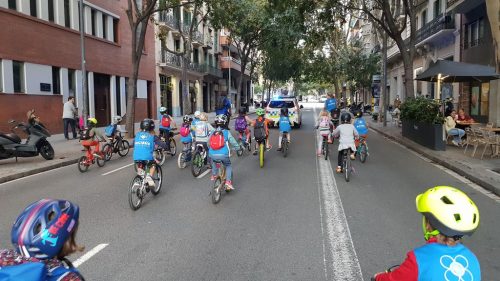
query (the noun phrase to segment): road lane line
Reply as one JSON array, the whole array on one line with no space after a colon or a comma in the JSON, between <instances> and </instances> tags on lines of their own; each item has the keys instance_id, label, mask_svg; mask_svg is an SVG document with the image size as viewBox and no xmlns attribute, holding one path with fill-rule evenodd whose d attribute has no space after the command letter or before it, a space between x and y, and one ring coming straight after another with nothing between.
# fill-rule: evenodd
<instances>
[{"instance_id":1,"label":"road lane line","mask_svg":"<svg viewBox=\"0 0 500 281\"><path fill-rule=\"evenodd\" d=\"M135 164L136 163L132 163L128 164L124 166L108 172L101 175L104 176L105 176L118 171L126 168Z\"/></svg>"},{"instance_id":2,"label":"road lane line","mask_svg":"<svg viewBox=\"0 0 500 281\"><path fill-rule=\"evenodd\" d=\"M327 161L320 157L316 157L318 182L321 190L319 193L320 199L320 216L322 227L326 224L326 235L322 237L327 240L323 242L324 250L325 275L327 280L339 280L354 281L363 280L363 278L359 262L353 243L349 228L331 165L329 160ZM320 139L320 135L315 134L315 141L317 146ZM328 279L328 266L331 266L332 276ZM327 253L326 248L330 251ZM327 254L331 256L327 258Z\"/></svg>"},{"instance_id":3,"label":"road lane line","mask_svg":"<svg viewBox=\"0 0 500 281\"><path fill-rule=\"evenodd\" d=\"M207 170L196 178L201 179L202 178L210 172L212 171L209 169L207 169Z\"/></svg>"},{"instance_id":4,"label":"road lane line","mask_svg":"<svg viewBox=\"0 0 500 281\"><path fill-rule=\"evenodd\" d=\"M74 262L73 263L74 267L78 267L85 262L109 245L110 244L99 244L91 250L79 258Z\"/></svg>"}]
</instances>

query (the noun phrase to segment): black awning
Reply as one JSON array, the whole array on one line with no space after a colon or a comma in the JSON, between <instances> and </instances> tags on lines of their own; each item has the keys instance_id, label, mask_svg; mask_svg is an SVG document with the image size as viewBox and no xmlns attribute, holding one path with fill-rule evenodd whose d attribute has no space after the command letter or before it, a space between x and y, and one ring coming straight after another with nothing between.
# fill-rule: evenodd
<instances>
[{"instance_id":1,"label":"black awning","mask_svg":"<svg viewBox=\"0 0 500 281\"><path fill-rule=\"evenodd\" d=\"M446 83L475 81L486 82L500 78L500 75L496 73L495 69L492 67L484 65L473 64L444 60L439 60L433 64L425 71L417 76L414 80L433 82L437 82L438 74L441 74L442 82Z\"/></svg>"}]
</instances>

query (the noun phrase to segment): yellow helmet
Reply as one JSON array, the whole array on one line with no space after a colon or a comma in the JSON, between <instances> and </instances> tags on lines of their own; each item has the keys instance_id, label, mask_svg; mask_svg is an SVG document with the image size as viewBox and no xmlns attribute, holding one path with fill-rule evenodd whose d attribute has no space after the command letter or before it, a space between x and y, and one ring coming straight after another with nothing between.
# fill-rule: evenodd
<instances>
[{"instance_id":1,"label":"yellow helmet","mask_svg":"<svg viewBox=\"0 0 500 281\"><path fill-rule=\"evenodd\" d=\"M424 235L426 240L441 233L449 237L460 237L464 235L471 235L477 228L479 224L479 212L477 207L473 201L463 192L455 188L447 186L438 186L430 189L416 197L416 205L417 211L423 214L423 227ZM436 231L428 232L425 227L425 222L426 218Z\"/></svg>"},{"instance_id":2,"label":"yellow helmet","mask_svg":"<svg viewBox=\"0 0 500 281\"><path fill-rule=\"evenodd\" d=\"M94 126L97 125L98 122L96 118L88 118L87 120L87 124L94 125Z\"/></svg>"}]
</instances>

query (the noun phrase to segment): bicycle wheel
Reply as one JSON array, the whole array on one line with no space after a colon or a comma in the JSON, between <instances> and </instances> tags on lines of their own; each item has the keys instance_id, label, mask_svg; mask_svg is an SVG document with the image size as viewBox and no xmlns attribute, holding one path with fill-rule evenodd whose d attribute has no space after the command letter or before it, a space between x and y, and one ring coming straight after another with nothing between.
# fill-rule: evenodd
<instances>
[{"instance_id":1,"label":"bicycle wheel","mask_svg":"<svg viewBox=\"0 0 500 281\"><path fill-rule=\"evenodd\" d=\"M118 153L121 157L125 157L129 152L130 148L130 145L128 141L126 140L121 140L118 145Z\"/></svg>"},{"instance_id":2,"label":"bicycle wheel","mask_svg":"<svg viewBox=\"0 0 500 281\"><path fill-rule=\"evenodd\" d=\"M328 160L329 154L329 146L327 140L325 140L323 141L324 145L324 150L325 160Z\"/></svg>"},{"instance_id":3,"label":"bicycle wheel","mask_svg":"<svg viewBox=\"0 0 500 281\"><path fill-rule=\"evenodd\" d=\"M283 138L282 141L282 151L283 157L287 158L288 148L288 140L285 138Z\"/></svg>"},{"instance_id":4,"label":"bicycle wheel","mask_svg":"<svg viewBox=\"0 0 500 281\"><path fill-rule=\"evenodd\" d=\"M237 155L238 157L239 155L239 157L243 155L244 147L243 141L241 139L237 141L239 142L238 143L240 147L240 149L236 151Z\"/></svg>"},{"instance_id":5,"label":"bicycle wheel","mask_svg":"<svg viewBox=\"0 0 500 281\"><path fill-rule=\"evenodd\" d=\"M184 169L186 166L187 165L186 161L185 157L186 159L186 151L185 153L184 151L179 154L177 163L179 168L182 169Z\"/></svg>"},{"instance_id":6,"label":"bicycle wheel","mask_svg":"<svg viewBox=\"0 0 500 281\"><path fill-rule=\"evenodd\" d=\"M165 152L164 150L160 149L155 149L153 153L153 156L155 160L160 164L158 165L162 165L164 164L166 159Z\"/></svg>"},{"instance_id":7,"label":"bicycle wheel","mask_svg":"<svg viewBox=\"0 0 500 281\"><path fill-rule=\"evenodd\" d=\"M156 196L157 195L160 193L162 186L162 171L161 166L157 164L156 166L155 164L155 172L152 176L152 177L155 182L155 188L151 190L152 194Z\"/></svg>"},{"instance_id":8,"label":"bicycle wheel","mask_svg":"<svg viewBox=\"0 0 500 281\"><path fill-rule=\"evenodd\" d=\"M222 181L221 177L217 177L213 184L211 194L212 203L215 204L219 203L221 198L221 192L223 188L224 183Z\"/></svg>"},{"instance_id":9,"label":"bicycle wheel","mask_svg":"<svg viewBox=\"0 0 500 281\"><path fill-rule=\"evenodd\" d=\"M364 163L365 162L367 158L367 154L366 145L362 144L360 145L359 154L361 163Z\"/></svg>"},{"instance_id":10,"label":"bicycle wheel","mask_svg":"<svg viewBox=\"0 0 500 281\"><path fill-rule=\"evenodd\" d=\"M246 144L246 145L248 152L251 152L251 144L252 142L250 137L249 140Z\"/></svg>"},{"instance_id":11,"label":"bicycle wheel","mask_svg":"<svg viewBox=\"0 0 500 281\"><path fill-rule=\"evenodd\" d=\"M97 164L99 167L103 167L104 166L106 162L105 157L105 156L102 152L102 156L96 156L95 159L97 163Z\"/></svg>"},{"instance_id":12,"label":"bicycle wheel","mask_svg":"<svg viewBox=\"0 0 500 281\"><path fill-rule=\"evenodd\" d=\"M200 152L201 151L196 151L193 157L192 162L191 168L192 174L194 177L198 177L201 173L204 165L204 160Z\"/></svg>"},{"instance_id":13,"label":"bicycle wheel","mask_svg":"<svg viewBox=\"0 0 500 281\"><path fill-rule=\"evenodd\" d=\"M129 204L132 210L136 210L140 208L141 204L142 204L143 196L141 189L143 182L143 178L137 175L136 175L131 182L129 188Z\"/></svg>"},{"instance_id":14,"label":"bicycle wheel","mask_svg":"<svg viewBox=\"0 0 500 281\"><path fill-rule=\"evenodd\" d=\"M105 144L102 149L103 155L104 153L105 161L107 161L111 160L113 152L113 146L110 144Z\"/></svg>"},{"instance_id":15,"label":"bicycle wheel","mask_svg":"<svg viewBox=\"0 0 500 281\"><path fill-rule=\"evenodd\" d=\"M172 138L170 138L170 149L169 153L173 158L176 154L177 150L176 141Z\"/></svg>"},{"instance_id":16,"label":"bicycle wheel","mask_svg":"<svg viewBox=\"0 0 500 281\"><path fill-rule=\"evenodd\" d=\"M344 158L344 174L346 182L348 182L350 181L351 165L351 161L350 156L346 155L349 153L345 153Z\"/></svg>"},{"instance_id":17,"label":"bicycle wheel","mask_svg":"<svg viewBox=\"0 0 500 281\"><path fill-rule=\"evenodd\" d=\"M265 147L264 143L260 143L259 146L259 160L260 168L263 168L264 166L264 159Z\"/></svg>"},{"instance_id":18,"label":"bicycle wheel","mask_svg":"<svg viewBox=\"0 0 500 281\"><path fill-rule=\"evenodd\" d=\"M78 170L82 173L86 172L88 169L90 165L88 164L88 160L86 156L81 156L77 164L78 166Z\"/></svg>"}]
</instances>

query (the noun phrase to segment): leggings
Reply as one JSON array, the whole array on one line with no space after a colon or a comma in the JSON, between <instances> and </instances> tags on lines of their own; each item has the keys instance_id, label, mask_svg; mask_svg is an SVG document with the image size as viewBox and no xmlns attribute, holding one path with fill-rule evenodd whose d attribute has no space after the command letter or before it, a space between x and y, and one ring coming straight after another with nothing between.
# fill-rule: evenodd
<instances>
[{"instance_id":1,"label":"leggings","mask_svg":"<svg viewBox=\"0 0 500 281\"><path fill-rule=\"evenodd\" d=\"M278 146L280 149L281 147L282 140L284 133L285 132L280 131L279 135ZM288 137L287 135L288 139L289 144L291 140L291 136L290 132L287 133Z\"/></svg>"},{"instance_id":2,"label":"leggings","mask_svg":"<svg viewBox=\"0 0 500 281\"><path fill-rule=\"evenodd\" d=\"M343 153L345 150L349 150L347 151L348 153L347 157L351 157L350 156L349 154L353 152L352 151L350 148L346 148L348 149L340 150L338 153L338 167L342 167L343 157Z\"/></svg>"},{"instance_id":3,"label":"leggings","mask_svg":"<svg viewBox=\"0 0 500 281\"><path fill-rule=\"evenodd\" d=\"M325 137L329 137L329 131L324 134L321 134L320 132L320 137L318 141L318 154L322 153L321 152L323 139Z\"/></svg>"}]
</instances>

